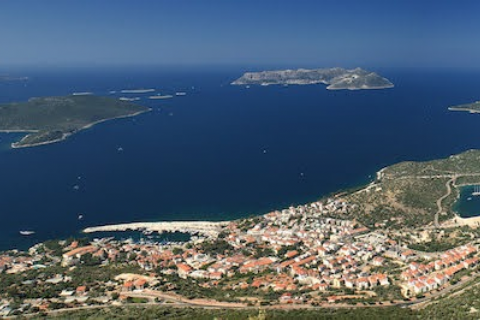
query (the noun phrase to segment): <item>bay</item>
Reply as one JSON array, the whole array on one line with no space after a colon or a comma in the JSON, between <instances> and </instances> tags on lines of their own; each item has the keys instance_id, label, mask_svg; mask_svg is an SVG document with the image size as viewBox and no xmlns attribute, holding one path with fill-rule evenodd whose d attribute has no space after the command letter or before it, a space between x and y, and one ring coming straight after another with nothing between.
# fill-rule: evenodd
<instances>
[{"instance_id":1,"label":"bay","mask_svg":"<svg viewBox=\"0 0 480 320\"><path fill-rule=\"evenodd\" d=\"M39 241L78 235L80 230L87 226L138 221L197 220L226 220L244 217L315 200L337 190L365 183L382 167L406 160L426 160L444 157L480 146L479 132L480 115L447 111L448 106L480 99L480 78L478 72L443 70L403 70L387 69L379 71L396 85L392 90L328 91L323 85L299 86L240 87L228 85L246 70L226 67L215 69L113 69L48 71L36 70L22 70L31 80L0 84L0 102L20 101L35 96L63 95L78 92L90 91L100 95L127 96L118 92L123 89L154 88L163 94L188 93L168 100L148 100L148 94L128 94L129 97L141 97L139 103L151 107L152 111L137 117L106 122L74 135L64 142L34 148L10 149L8 144L20 138L22 134L0 134L0 249L25 248ZM29 237L21 236L19 230L36 230L35 234Z\"/></svg>"}]
</instances>

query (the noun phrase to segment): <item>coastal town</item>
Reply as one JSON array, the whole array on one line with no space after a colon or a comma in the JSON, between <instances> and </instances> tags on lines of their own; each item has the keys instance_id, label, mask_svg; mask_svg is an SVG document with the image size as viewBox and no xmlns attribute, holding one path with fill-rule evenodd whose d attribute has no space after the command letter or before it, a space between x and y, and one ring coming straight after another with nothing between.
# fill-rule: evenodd
<instances>
[{"instance_id":1,"label":"coastal town","mask_svg":"<svg viewBox=\"0 0 480 320\"><path fill-rule=\"evenodd\" d=\"M478 243L473 239L447 250L430 252L414 249L400 231L384 229L381 224L367 227L357 221L339 218L359 208L338 196L307 204L271 212L266 215L224 223L214 230L214 224L184 242L156 241L147 231L140 240L114 238L54 240L32 246L26 253L16 250L5 252L0 256L0 316L47 312L77 308L144 303L228 308L249 307L323 307L347 305L365 306L380 305L399 305L420 302L467 282L475 277L478 271L479 257ZM425 236L425 232L416 234L413 230L409 238ZM187 230L193 233L195 223Z\"/></svg>"}]
</instances>

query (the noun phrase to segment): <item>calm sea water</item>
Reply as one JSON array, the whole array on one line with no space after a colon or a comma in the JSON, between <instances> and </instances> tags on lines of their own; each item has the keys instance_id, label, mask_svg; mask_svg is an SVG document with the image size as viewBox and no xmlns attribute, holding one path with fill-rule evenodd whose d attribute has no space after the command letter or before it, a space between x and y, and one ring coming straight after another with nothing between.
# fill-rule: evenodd
<instances>
[{"instance_id":1,"label":"calm sea water","mask_svg":"<svg viewBox=\"0 0 480 320\"><path fill-rule=\"evenodd\" d=\"M147 71L117 70L46 72L23 72L32 77L28 82L0 83L0 102L25 100L33 96L63 95L81 91L89 91L106 96L110 90L138 88L155 88L163 94L185 91L188 95L167 100L148 100L145 94L139 103L152 107L153 111L134 118L111 121L74 135L65 142L35 148L9 149L9 143L20 138L20 134L0 134L0 249L26 247L40 240L76 235L85 226L138 221L183 220L223 220L243 217L314 200L336 190L364 183L380 168L404 160L424 160L443 157L472 148L480 148L480 115L449 112L447 106L480 99L480 78L478 73L381 70L396 85L394 89L363 91L327 91L323 85L302 86L238 87L229 85L243 70L220 70L168 71L159 69ZM36 235L29 237L19 236L19 230L36 230ZM83 214L84 220L78 220L78 214Z\"/></svg>"},{"instance_id":2,"label":"calm sea water","mask_svg":"<svg viewBox=\"0 0 480 320\"><path fill-rule=\"evenodd\" d=\"M459 213L461 217L467 218L471 217L480 216L480 196L473 196L472 194L474 191L474 186L465 186L460 188L460 196L456 203L455 202L454 210Z\"/></svg>"}]
</instances>

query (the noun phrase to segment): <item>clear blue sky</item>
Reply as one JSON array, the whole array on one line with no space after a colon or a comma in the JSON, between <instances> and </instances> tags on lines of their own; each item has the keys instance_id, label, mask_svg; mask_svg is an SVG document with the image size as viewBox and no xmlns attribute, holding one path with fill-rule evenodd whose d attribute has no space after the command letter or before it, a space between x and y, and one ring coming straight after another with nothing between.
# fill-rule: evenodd
<instances>
[{"instance_id":1,"label":"clear blue sky","mask_svg":"<svg viewBox=\"0 0 480 320\"><path fill-rule=\"evenodd\" d=\"M409 1L381 0L377 1L345 0L340 1L274 0L217 0L130 0L1 0L0 5L0 66L13 65L152 65L232 64L243 65L340 66L412 67L420 66L480 67L480 1Z\"/></svg>"}]
</instances>

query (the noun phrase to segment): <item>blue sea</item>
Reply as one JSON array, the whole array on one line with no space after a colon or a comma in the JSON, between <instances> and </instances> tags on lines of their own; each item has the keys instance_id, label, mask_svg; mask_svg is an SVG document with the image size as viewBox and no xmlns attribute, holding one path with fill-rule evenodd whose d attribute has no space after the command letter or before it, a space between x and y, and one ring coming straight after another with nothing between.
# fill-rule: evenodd
<instances>
[{"instance_id":1,"label":"blue sea","mask_svg":"<svg viewBox=\"0 0 480 320\"><path fill-rule=\"evenodd\" d=\"M80 235L79 231L88 226L139 221L190 220L224 220L245 217L315 200L331 192L368 182L379 168L406 160L429 160L480 147L480 115L448 111L447 106L480 100L480 76L479 72L387 69L376 70L396 84L394 89L350 91L327 91L324 85L251 87L231 86L230 82L247 70L235 67L210 69L204 68L176 70L163 68L75 70L21 70L21 74L31 77L27 82L0 83L0 102L22 101L35 96L66 95L74 92L91 91L99 95L128 96L117 92L122 89L155 88L157 93L170 94L180 91L186 92L186 96L177 96L168 100L148 100L149 94L128 94L142 98L138 103L152 108L151 112L136 117L109 121L74 135L64 142L33 148L9 149L10 143L21 138L22 134L0 134L0 249L25 248L42 240ZM35 235L27 237L19 235L19 230L35 230Z\"/></svg>"},{"instance_id":2,"label":"blue sea","mask_svg":"<svg viewBox=\"0 0 480 320\"><path fill-rule=\"evenodd\" d=\"M480 216L480 197L472 195L476 188L472 185L468 185L460 188L460 196L454 205L454 209L460 216L465 218L474 217Z\"/></svg>"}]
</instances>

